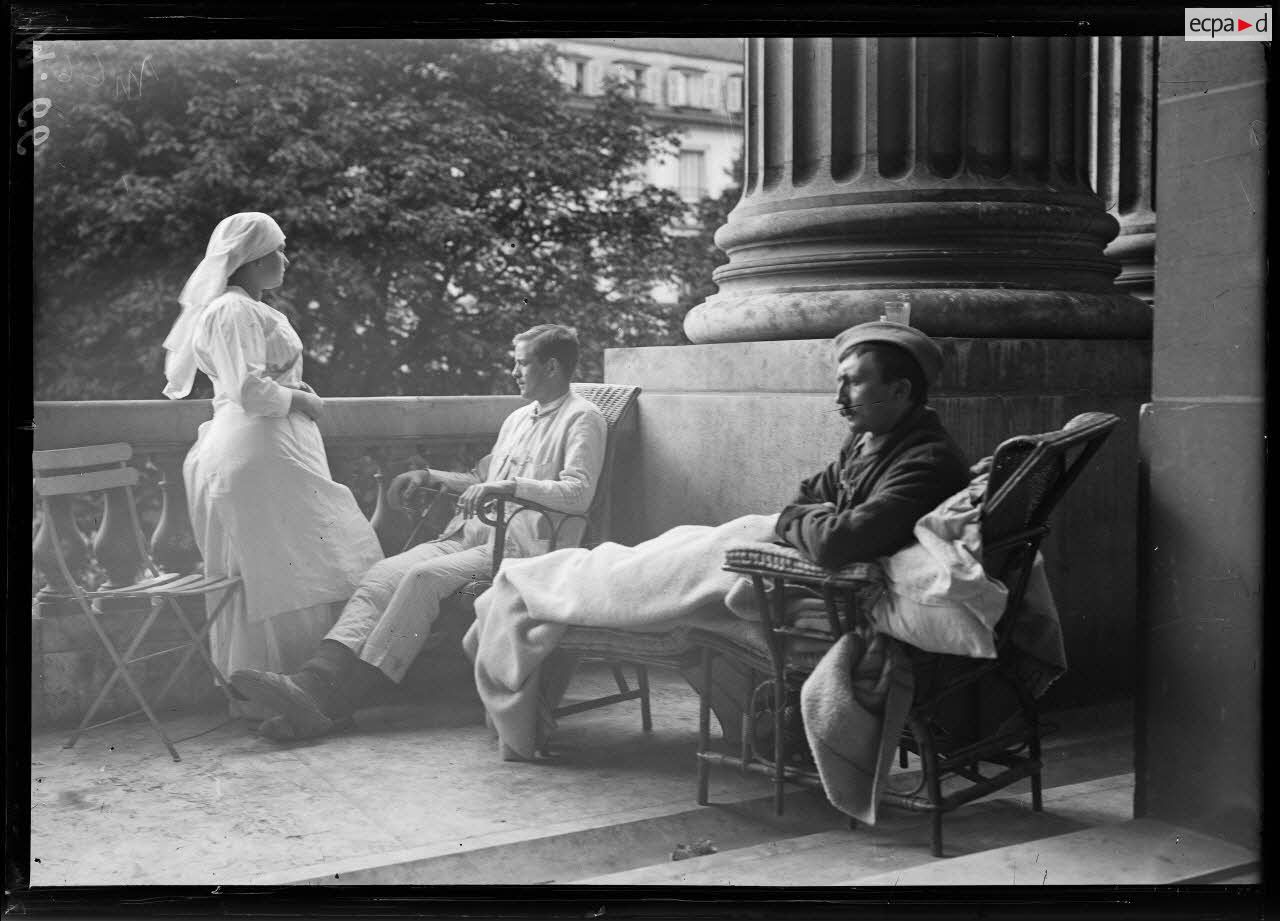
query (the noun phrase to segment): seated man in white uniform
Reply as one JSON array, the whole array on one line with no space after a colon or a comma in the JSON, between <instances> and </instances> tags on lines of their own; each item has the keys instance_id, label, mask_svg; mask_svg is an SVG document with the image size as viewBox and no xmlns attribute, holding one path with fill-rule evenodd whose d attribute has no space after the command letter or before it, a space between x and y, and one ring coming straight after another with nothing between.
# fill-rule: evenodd
<instances>
[{"instance_id":1,"label":"seated man in white uniform","mask_svg":"<svg viewBox=\"0 0 1280 921\"><path fill-rule=\"evenodd\" d=\"M475 516L479 506L493 496L508 496L532 501L564 514L585 514L594 496L605 453L607 422L595 405L571 392L570 383L578 358L577 334L563 326L541 325L515 336L513 376L523 397L531 401L506 418L492 452L470 474L421 469L398 476L390 487L390 500L399 506L412 488L442 486L460 494L456 515L438 538L381 561L368 572L312 658L291 676L245 668L230 677L233 689L279 715L262 724L263 735L280 740L312 738L349 725L354 711L386 681L399 683L424 644L438 613L441 601L470 582L490 577L494 529ZM546 521L525 513L510 519L503 554L512 557L536 555L548 549ZM560 542L580 537L579 522L565 523Z\"/></svg>"}]
</instances>

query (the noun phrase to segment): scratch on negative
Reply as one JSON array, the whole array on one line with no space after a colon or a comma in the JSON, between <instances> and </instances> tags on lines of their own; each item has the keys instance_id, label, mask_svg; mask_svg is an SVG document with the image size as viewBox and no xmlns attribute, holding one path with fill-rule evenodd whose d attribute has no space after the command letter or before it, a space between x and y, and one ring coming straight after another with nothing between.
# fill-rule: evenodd
<instances>
[{"instance_id":1,"label":"scratch on negative","mask_svg":"<svg viewBox=\"0 0 1280 921\"><path fill-rule=\"evenodd\" d=\"M1244 186L1242 180L1237 176L1237 182L1241 189L1246 199L1251 215L1256 213L1252 203L1252 200Z\"/></svg>"},{"instance_id":2,"label":"scratch on negative","mask_svg":"<svg viewBox=\"0 0 1280 921\"><path fill-rule=\"evenodd\" d=\"M1164 629L1171 627L1184 625L1188 623L1198 624L1228 623L1227 618L1217 617L1211 618L1180 618L1153 626L1152 631Z\"/></svg>"}]
</instances>

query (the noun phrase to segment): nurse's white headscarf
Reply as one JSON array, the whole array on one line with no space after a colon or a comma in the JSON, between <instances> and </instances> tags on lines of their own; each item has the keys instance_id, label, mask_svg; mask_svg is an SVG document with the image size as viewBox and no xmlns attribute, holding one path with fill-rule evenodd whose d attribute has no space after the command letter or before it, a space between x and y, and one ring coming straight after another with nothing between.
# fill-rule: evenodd
<instances>
[{"instance_id":1,"label":"nurse's white headscarf","mask_svg":"<svg viewBox=\"0 0 1280 921\"><path fill-rule=\"evenodd\" d=\"M166 350L165 369L167 384L163 392L169 399L180 399L190 393L196 369L193 341L198 319L204 308L226 290L229 277L242 265L267 255L282 245L286 237L270 215L258 212L246 212L232 215L219 223L210 238L204 258L186 282L179 298L183 310L163 344Z\"/></svg>"}]
</instances>

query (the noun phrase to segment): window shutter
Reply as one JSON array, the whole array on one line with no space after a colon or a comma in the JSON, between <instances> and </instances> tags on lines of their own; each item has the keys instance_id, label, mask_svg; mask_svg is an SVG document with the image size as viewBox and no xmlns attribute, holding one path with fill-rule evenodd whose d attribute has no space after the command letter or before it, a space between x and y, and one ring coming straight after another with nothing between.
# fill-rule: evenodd
<instances>
[{"instance_id":1,"label":"window shutter","mask_svg":"<svg viewBox=\"0 0 1280 921\"><path fill-rule=\"evenodd\" d=\"M678 164L678 193L685 201L695 201L706 195L705 152L698 150L680 150Z\"/></svg>"},{"instance_id":2,"label":"window shutter","mask_svg":"<svg viewBox=\"0 0 1280 921\"><path fill-rule=\"evenodd\" d=\"M584 91L586 95L601 95L603 88L603 69L601 63L595 60L591 60L587 62Z\"/></svg>"},{"instance_id":3,"label":"window shutter","mask_svg":"<svg viewBox=\"0 0 1280 921\"><path fill-rule=\"evenodd\" d=\"M713 74L708 73L703 75L703 99L702 104L704 108L711 110L718 110L721 108L719 100L720 98L720 81L718 76Z\"/></svg>"},{"instance_id":4,"label":"window shutter","mask_svg":"<svg viewBox=\"0 0 1280 921\"><path fill-rule=\"evenodd\" d=\"M668 72L667 77L667 105L674 107L684 105L684 75L678 71L673 70Z\"/></svg>"},{"instance_id":5,"label":"window shutter","mask_svg":"<svg viewBox=\"0 0 1280 921\"><path fill-rule=\"evenodd\" d=\"M737 113L743 110L745 102L743 98L744 86L742 78L736 75L732 75L725 81L724 88L725 108L732 113Z\"/></svg>"},{"instance_id":6,"label":"window shutter","mask_svg":"<svg viewBox=\"0 0 1280 921\"><path fill-rule=\"evenodd\" d=\"M642 97L644 101L656 104L661 104L663 97L663 73L655 67L648 67L645 72L645 83Z\"/></svg>"}]
</instances>

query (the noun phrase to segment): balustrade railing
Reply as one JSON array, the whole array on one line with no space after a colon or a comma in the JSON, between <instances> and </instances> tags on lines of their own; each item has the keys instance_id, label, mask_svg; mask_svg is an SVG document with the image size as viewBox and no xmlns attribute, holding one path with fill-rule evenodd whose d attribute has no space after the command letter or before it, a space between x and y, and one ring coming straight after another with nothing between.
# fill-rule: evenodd
<instances>
[{"instance_id":1,"label":"balustrade railing","mask_svg":"<svg viewBox=\"0 0 1280 921\"><path fill-rule=\"evenodd\" d=\"M393 551L401 524L379 501L379 482L385 485L395 474L419 465L456 470L468 468L491 447L502 420L521 403L516 396L464 396L452 397L328 398L321 427L333 477L349 487ZM119 442L131 444L142 480L137 491L139 509L155 562L166 572L190 572L201 564L187 509L182 464L201 424L212 416L209 401L87 401L36 403L35 446L37 450ZM69 564L92 584L121 585L134 581L141 568L122 491L110 491L103 502L57 496L47 506L49 515L55 518ZM51 531L41 519L33 540L33 596L50 613L60 607L68 592L56 563Z\"/></svg>"}]
</instances>

